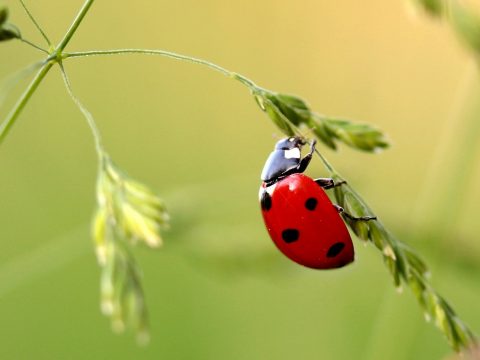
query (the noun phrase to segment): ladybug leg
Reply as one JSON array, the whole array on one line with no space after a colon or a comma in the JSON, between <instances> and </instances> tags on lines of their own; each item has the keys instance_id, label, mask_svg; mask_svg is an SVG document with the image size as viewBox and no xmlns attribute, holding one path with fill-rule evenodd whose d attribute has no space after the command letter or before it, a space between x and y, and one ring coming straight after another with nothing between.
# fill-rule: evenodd
<instances>
[{"instance_id":1,"label":"ladybug leg","mask_svg":"<svg viewBox=\"0 0 480 360\"><path fill-rule=\"evenodd\" d=\"M345 180L342 180L336 183L335 182L332 178L318 178L313 180L325 190L330 189L335 187L340 186L347 183Z\"/></svg>"},{"instance_id":2,"label":"ladybug leg","mask_svg":"<svg viewBox=\"0 0 480 360\"><path fill-rule=\"evenodd\" d=\"M342 207L334 204L334 206L338 212L342 214L346 217L351 220L358 221L364 221L375 220L378 218L375 216L368 216L356 217L346 212L345 211Z\"/></svg>"},{"instance_id":3,"label":"ladybug leg","mask_svg":"<svg viewBox=\"0 0 480 360\"><path fill-rule=\"evenodd\" d=\"M297 167L295 172L302 173L305 171L309 164L313 156L315 149L316 140L312 140L312 141L310 144L310 150L308 154L301 159L299 164Z\"/></svg>"}]
</instances>

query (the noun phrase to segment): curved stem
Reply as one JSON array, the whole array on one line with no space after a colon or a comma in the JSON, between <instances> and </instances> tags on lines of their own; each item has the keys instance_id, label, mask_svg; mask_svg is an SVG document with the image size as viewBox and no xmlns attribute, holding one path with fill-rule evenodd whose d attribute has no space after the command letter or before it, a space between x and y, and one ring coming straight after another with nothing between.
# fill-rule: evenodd
<instances>
[{"instance_id":1,"label":"curved stem","mask_svg":"<svg viewBox=\"0 0 480 360\"><path fill-rule=\"evenodd\" d=\"M209 61L172 52L163 50L153 49L138 49L131 48L127 49L99 50L65 53L62 55L63 59L70 58L79 57L98 56L111 55L134 54L157 55L191 63L202 65L210 68L228 77L235 79L243 84L253 91L258 91L262 89L253 82L253 81L241 75L226 69Z\"/></svg>"},{"instance_id":2,"label":"curved stem","mask_svg":"<svg viewBox=\"0 0 480 360\"><path fill-rule=\"evenodd\" d=\"M12 126L31 97L38 87L41 82L53 65L53 62L48 62L42 67L19 99L12 110L10 112L0 126L0 145L8 134Z\"/></svg>"},{"instance_id":3,"label":"curved stem","mask_svg":"<svg viewBox=\"0 0 480 360\"><path fill-rule=\"evenodd\" d=\"M19 0L22 6L30 19L46 41L49 46L51 46L52 45L48 37L45 33L41 27L35 19L32 14L27 7L23 0Z\"/></svg>"},{"instance_id":4,"label":"curved stem","mask_svg":"<svg viewBox=\"0 0 480 360\"><path fill-rule=\"evenodd\" d=\"M65 71L63 64L60 62L59 64L64 81L67 91L72 99L79 109L83 114L86 119L89 126L92 132L95 142L97 153L101 161L104 153L101 140L101 136L95 121L91 112L87 109L73 92L70 81Z\"/></svg>"}]
</instances>

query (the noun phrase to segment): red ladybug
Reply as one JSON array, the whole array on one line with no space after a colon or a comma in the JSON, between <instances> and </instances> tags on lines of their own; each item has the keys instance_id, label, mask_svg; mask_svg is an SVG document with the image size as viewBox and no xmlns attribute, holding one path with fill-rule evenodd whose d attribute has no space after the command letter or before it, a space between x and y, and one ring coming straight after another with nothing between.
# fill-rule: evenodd
<instances>
[{"instance_id":1,"label":"red ladybug","mask_svg":"<svg viewBox=\"0 0 480 360\"><path fill-rule=\"evenodd\" d=\"M309 268L322 269L340 268L354 261L354 250L352 241L345 224L339 214L343 209L330 201L324 190L342 184L335 184L332 179L319 178L315 180L303 174L311 159L315 148L315 141L310 144L310 152L301 159L301 149L305 142L301 137L291 137L279 141L267 160L261 175L262 183L260 190L260 201L262 213L266 227L274 243L282 253L292 260ZM343 213L350 218L358 220L371 220L375 217L355 218L349 214Z\"/></svg>"}]
</instances>

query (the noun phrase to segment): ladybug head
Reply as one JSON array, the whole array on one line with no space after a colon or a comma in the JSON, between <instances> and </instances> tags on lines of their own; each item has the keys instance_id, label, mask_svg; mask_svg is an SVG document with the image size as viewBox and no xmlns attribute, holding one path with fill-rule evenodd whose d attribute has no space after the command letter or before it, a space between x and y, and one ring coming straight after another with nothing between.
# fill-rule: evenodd
<instances>
[{"instance_id":1,"label":"ladybug head","mask_svg":"<svg viewBox=\"0 0 480 360\"><path fill-rule=\"evenodd\" d=\"M281 140L277 142L275 146L275 150L290 150L296 148L301 149L303 145L307 144L306 143L305 139L300 137L290 137Z\"/></svg>"},{"instance_id":2,"label":"ladybug head","mask_svg":"<svg viewBox=\"0 0 480 360\"><path fill-rule=\"evenodd\" d=\"M266 162L261 175L261 179L269 186L289 174L297 172L303 172L304 169L300 168L301 156L301 148L307 143L303 137L290 137L281 140L276 143L274 151L270 155ZM308 164L308 161L304 164Z\"/></svg>"}]
</instances>

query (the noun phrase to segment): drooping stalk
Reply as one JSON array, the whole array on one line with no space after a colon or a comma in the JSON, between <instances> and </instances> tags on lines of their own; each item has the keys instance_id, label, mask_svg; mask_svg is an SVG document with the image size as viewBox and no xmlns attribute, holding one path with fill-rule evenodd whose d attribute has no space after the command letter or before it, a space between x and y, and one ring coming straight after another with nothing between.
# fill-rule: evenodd
<instances>
[{"instance_id":1,"label":"drooping stalk","mask_svg":"<svg viewBox=\"0 0 480 360\"><path fill-rule=\"evenodd\" d=\"M91 113L83 104L74 93L69 79L62 63L60 63L61 72L67 91L74 102L80 110L84 116L86 120L94 138L97 154L101 162L104 155L104 152L102 144L101 135L99 130L93 117Z\"/></svg>"}]
</instances>

